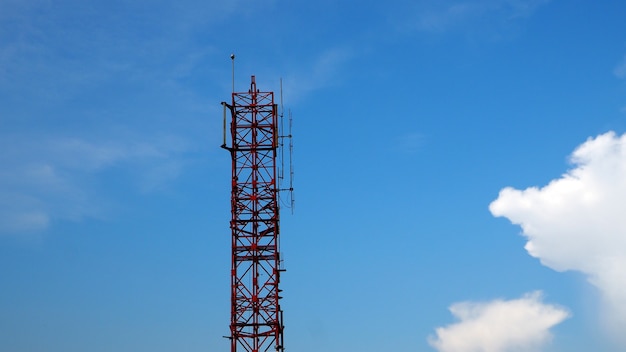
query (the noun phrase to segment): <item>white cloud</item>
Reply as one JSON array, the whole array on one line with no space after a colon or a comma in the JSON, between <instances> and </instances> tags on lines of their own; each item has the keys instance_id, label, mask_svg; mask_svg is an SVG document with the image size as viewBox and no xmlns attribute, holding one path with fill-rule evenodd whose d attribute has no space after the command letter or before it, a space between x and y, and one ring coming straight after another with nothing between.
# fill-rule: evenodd
<instances>
[{"instance_id":1,"label":"white cloud","mask_svg":"<svg viewBox=\"0 0 626 352\"><path fill-rule=\"evenodd\" d=\"M575 168L541 188L533 187L522 190L506 188L501 191L498 198L489 206L493 216L504 216L513 223L521 226L524 235L528 240L525 247L529 254L540 259L542 264L558 271L577 271L585 274L590 282L600 290L607 308L605 316L608 326L622 326L626 321L626 221L624 200L626 196L626 134L618 137L613 131L588 140L576 149L570 158Z\"/></svg>"},{"instance_id":2,"label":"white cloud","mask_svg":"<svg viewBox=\"0 0 626 352\"><path fill-rule=\"evenodd\" d=\"M430 345L440 352L508 352L537 351L551 340L550 328L560 323L570 316L566 309L543 303L540 291L524 295L521 299L507 300L497 300L489 302L464 302L454 304L448 309L460 322L436 329L436 335L429 338Z\"/></svg>"}]
</instances>

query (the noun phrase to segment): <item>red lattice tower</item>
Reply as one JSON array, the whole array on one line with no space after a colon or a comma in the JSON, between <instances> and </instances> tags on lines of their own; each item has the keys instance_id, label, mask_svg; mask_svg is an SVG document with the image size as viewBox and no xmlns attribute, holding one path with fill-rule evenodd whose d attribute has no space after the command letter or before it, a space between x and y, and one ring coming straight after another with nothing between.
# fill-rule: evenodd
<instances>
[{"instance_id":1,"label":"red lattice tower","mask_svg":"<svg viewBox=\"0 0 626 352\"><path fill-rule=\"evenodd\" d=\"M223 102L225 127L223 148L229 150L232 158L232 195L231 202L232 216L230 224L232 232L231 311L230 331L231 351L262 352L283 350L283 333L282 312L279 302L280 261L279 250L279 216L277 168L277 151L279 144L277 106L274 102L274 92L261 92L257 89L254 76L252 76L250 90L246 93L232 93L232 101L230 105ZM231 114L230 132L231 136L231 147L226 146L226 114L227 108Z\"/></svg>"}]
</instances>

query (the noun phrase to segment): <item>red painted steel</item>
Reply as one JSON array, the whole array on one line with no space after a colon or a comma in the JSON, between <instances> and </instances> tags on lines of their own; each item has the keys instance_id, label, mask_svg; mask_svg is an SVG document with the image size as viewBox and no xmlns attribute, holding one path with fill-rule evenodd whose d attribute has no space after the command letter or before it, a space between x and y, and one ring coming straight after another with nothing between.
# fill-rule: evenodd
<instances>
[{"instance_id":1,"label":"red painted steel","mask_svg":"<svg viewBox=\"0 0 626 352\"><path fill-rule=\"evenodd\" d=\"M279 281L281 271L278 241L279 233L279 213L277 175L278 122L276 105L273 92L260 92L256 86L255 77L252 75L250 90L246 93L232 93L232 104L222 103L230 111L231 119L230 127L231 147L221 146L230 151L232 159L232 191L231 204L232 216L230 224L232 232L231 311L230 332L231 352L243 351L250 352L283 351L283 332L282 313L279 302L280 298Z\"/></svg>"}]
</instances>

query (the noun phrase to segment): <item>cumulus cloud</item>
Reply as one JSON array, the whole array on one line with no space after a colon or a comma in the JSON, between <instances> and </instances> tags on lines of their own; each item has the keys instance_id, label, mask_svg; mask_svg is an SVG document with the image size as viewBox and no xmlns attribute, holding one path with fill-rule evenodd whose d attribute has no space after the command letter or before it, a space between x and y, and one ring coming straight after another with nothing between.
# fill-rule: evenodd
<instances>
[{"instance_id":1,"label":"cumulus cloud","mask_svg":"<svg viewBox=\"0 0 626 352\"><path fill-rule=\"evenodd\" d=\"M577 271L585 274L589 281L598 288L604 299L608 326L618 327L626 323L626 221L624 201L626 197L626 135L618 136L612 131L588 140L577 148L571 156L573 168L544 187L531 187L524 190L504 188L495 201L490 204L490 210L494 216L505 217L522 228L522 234L528 239L525 248L531 256L540 259L541 263L557 271Z\"/></svg>"},{"instance_id":2,"label":"cumulus cloud","mask_svg":"<svg viewBox=\"0 0 626 352\"><path fill-rule=\"evenodd\" d=\"M459 322L436 329L436 335L429 338L430 345L440 352L508 352L537 351L551 340L550 328L560 323L569 317L568 310L552 305L543 303L541 291L525 294L522 298L511 300L497 300L489 302L463 302L454 304L448 309Z\"/></svg>"}]
</instances>

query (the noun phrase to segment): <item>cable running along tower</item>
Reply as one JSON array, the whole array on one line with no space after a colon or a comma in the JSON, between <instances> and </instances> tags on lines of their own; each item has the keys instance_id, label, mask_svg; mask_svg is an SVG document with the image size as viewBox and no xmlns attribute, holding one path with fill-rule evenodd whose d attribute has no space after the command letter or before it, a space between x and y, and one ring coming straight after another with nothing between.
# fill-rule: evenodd
<instances>
[{"instance_id":1,"label":"cable running along tower","mask_svg":"<svg viewBox=\"0 0 626 352\"><path fill-rule=\"evenodd\" d=\"M289 138L291 151L291 135L279 136L279 125L278 106L274 103L274 92L261 92L256 88L255 76L252 76L249 92L232 92L232 103L221 102L224 108L224 141L222 147L230 152L232 160L232 188L231 203L232 217L230 223L232 234L231 306L230 332L231 352L283 352L283 313L280 307L281 292L279 285L282 270L279 249L279 182L281 170L277 170L278 148L283 145L283 138ZM227 146L227 115L230 111L230 146ZM290 171L290 183L287 191L292 191L291 182L294 171Z\"/></svg>"}]
</instances>

